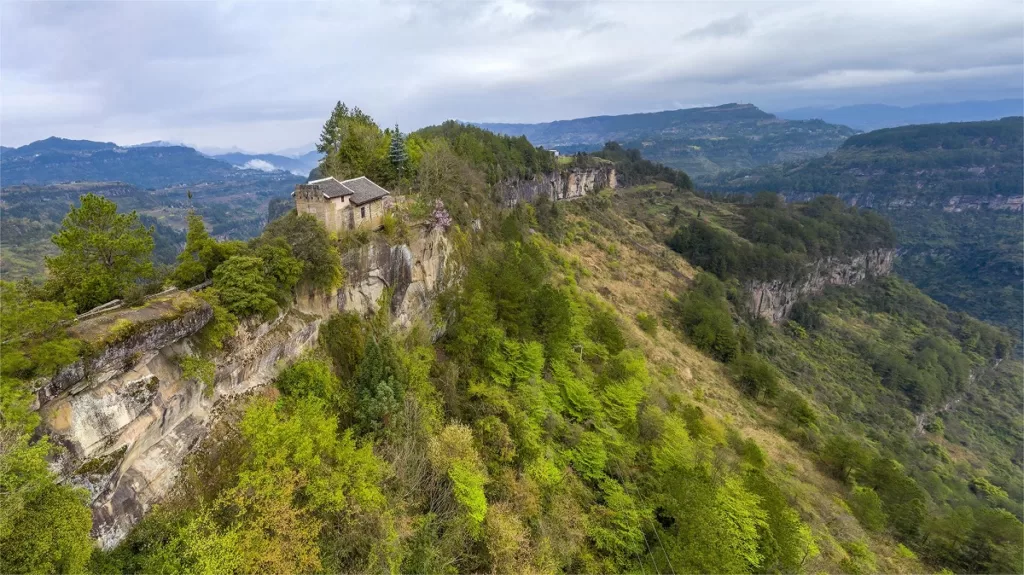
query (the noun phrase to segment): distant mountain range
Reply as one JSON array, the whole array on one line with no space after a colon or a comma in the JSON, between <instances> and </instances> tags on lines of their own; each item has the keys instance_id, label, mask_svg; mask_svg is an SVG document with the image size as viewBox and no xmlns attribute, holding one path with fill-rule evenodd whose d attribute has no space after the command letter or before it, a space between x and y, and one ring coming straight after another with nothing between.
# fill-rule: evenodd
<instances>
[{"instance_id":1,"label":"distant mountain range","mask_svg":"<svg viewBox=\"0 0 1024 575\"><path fill-rule=\"evenodd\" d=\"M802 120L819 119L830 123L846 125L859 130L870 130L916 124L996 120L1009 116L1019 116L1024 114L1024 99L1005 99L992 101L967 101L951 103L925 104L903 107L875 104L856 105L833 108L815 107L806 107L779 112L777 116L792 120Z\"/></svg>"},{"instance_id":2,"label":"distant mountain range","mask_svg":"<svg viewBox=\"0 0 1024 575\"><path fill-rule=\"evenodd\" d=\"M3 148L0 152L0 180L4 186L19 184L41 185L75 181L121 181L145 188L156 188L243 179L270 179L293 182L296 176L286 172L301 170L302 176L309 172L305 164L295 159L294 170L271 162L246 164L260 156L252 156L238 164L226 159L211 158L192 148L168 142L153 142L135 146L123 147L113 143L84 140L71 140L52 137L15 148Z\"/></svg>"},{"instance_id":3,"label":"distant mountain range","mask_svg":"<svg viewBox=\"0 0 1024 575\"><path fill-rule=\"evenodd\" d=\"M820 158L723 174L697 182L699 188L719 192L753 194L764 191L780 192L789 200L802 201L821 194L835 195L850 204L873 207L891 219L902 251L895 269L933 298L954 308L1021 333L1024 310L1024 255L1021 250L1024 240L1021 216L1024 200L1024 117L1010 117L995 121L916 125L879 130L851 137L838 150Z\"/></svg>"},{"instance_id":4,"label":"distant mountain range","mask_svg":"<svg viewBox=\"0 0 1024 575\"><path fill-rule=\"evenodd\" d=\"M613 116L601 116L534 124L479 123L479 127L499 133L516 136L525 136L532 144L567 153L600 149L606 141L616 141L624 146L640 149L645 158L688 172L693 176L710 175L721 171L756 167L765 164L817 157L835 149L848 137L856 133L854 129L817 120L786 120L765 112L750 104L727 104L721 106Z\"/></svg>"}]
</instances>

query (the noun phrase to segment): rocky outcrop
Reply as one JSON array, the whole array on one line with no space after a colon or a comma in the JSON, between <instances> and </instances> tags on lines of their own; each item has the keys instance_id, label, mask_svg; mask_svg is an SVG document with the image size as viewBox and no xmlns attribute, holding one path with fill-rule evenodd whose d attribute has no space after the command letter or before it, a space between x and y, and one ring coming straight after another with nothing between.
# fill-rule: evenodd
<instances>
[{"instance_id":1,"label":"rocky outcrop","mask_svg":"<svg viewBox=\"0 0 1024 575\"><path fill-rule=\"evenodd\" d=\"M748 310L752 315L762 317L774 324L781 323L799 300L820 293L828 286L851 286L871 277L885 276L891 273L895 254L894 249L881 249L846 258L826 258L809 265L805 274L797 281L785 281L781 280L748 282L745 287L749 295Z\"/></svg>"},{"instance_id":2,"label":"rocky outcrop","mask_svg":"<svg viewBox=\"0 0 1024 575\"><path fill-rule=\"evenodd\" d=\"M269 322L245 321L212 359L215 366L213 385L183 377L181 359L196 355L192 339L214 316L209 305L186 291L155 298L139 308L116 309L91 316L70 328L75 336L91 342L96 351L36 386L37 405L43 420L41 431L66 448L54 465L68 482L86 488L90 493L95 535L104 549L116 545L153 505L162 499L173 486L184 459L208 433L217 415L219 401L245 394L271 382L282 366L315 344L322 319L340 311L373 313L385 288L392 290L391 309L394 324L409 327L417 318L430 319L430 308L437 291L458 275L450 268L450 244L441 229L413 228L409 243L392 245L378 237L342 255L347 279L342 287L328 294L300 293L290 310Z\"/></svg>"},{"instance_id":3,"label":"rocky outcrop","mask_svg":"<svg viewBox=\"0 0 1024 575\"><path fill-rule=\"evenodd\" d=\"M136 327L128 338L108 346L92 358L66 368L37 390L44 432L66 449L55 465L68 482L87 488L90 493L95 535L105 549L115 545L155 502L159 501L171 488L185 456L208 432L218 400L241 394L268 383L278 371L280 361L294 358L315 342L320 319L294 310L269 322L243 325L213 361L217 364L213 386L182 377L180 359L194 354L188 337L198 332L212 317L212 310L205 303L175 318L151 320ZM112 317L98 317L96 322L124 320L124 313L113 312Z\"/></svg>"},{"instance_id":4,"label":"rocky outcrop","mask_svg":"<svg viewBox=\"0 0 1024 575\"><path fill-rule=\"evenodd\" d=\"M499 190L506 206L511 206L521 201L532 202L544 195L553 201L575 199L603 189L604 188L617 188L616 171L611 163L592 167L571 167L525 179L515 179L507 180L499 184Z\"/></svg>"},{"instance_id":5,"label":"rocky outcrop","mask_svg":"<svg viewBox=\"0 0 1024 575\"><path fill-rule=\"evenodd\" d=\"M347 279L341 288L328 294L304 291L297 296L297 307L303 311L323 316L342 311L347 311L365 315L375 312L385 289L391 289L390 309L393 322L400 327L408 327L417 319L429 320L429 309L437 292L453 279L449 264L451 246L442 229L423 226L414 227L410 232L411 240L402 244L392 244L377 235L367 244L346 252L342 257Z\"/></svg>"}]
</instances>

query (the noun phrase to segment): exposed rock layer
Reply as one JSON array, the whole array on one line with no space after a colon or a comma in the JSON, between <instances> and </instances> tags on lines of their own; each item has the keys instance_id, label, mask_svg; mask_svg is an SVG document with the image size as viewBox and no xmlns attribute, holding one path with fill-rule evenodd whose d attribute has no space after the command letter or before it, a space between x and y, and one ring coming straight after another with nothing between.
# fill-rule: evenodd
<instances>
[{"instance_id":1,"label":"exposed rock layer","mask_svg":"<svg viewBox=\"0 0 1024 575\"><path fill-rule=\"evenodd\" d=\"M206 304L142 323L121 341L103 346L97 355L69 366L37 388L37 404L43 417L42 431L67 448L55 465L67 480L90 490L95 535L105 549L116 545L139 519L170 490L185 457L206 435L216 417L218 401L250 392L272 381L281 366L315 344L321 319L342 310L365 314L374 312L384 288L392 288L391 311L395 324L406 327L418 318L430 320L428 313L436 291L457 274L448 269L450 244L441 230L414 229L412 242L393 246L378 238L342 256L347 276L344 286L329 294L299 293L291 310L269 322L244 322L213 360L216 366L213 386L182 377L181 359L194 353L190 339L212 319L212 309ZM109 328L129 314L140 314L153 309L117 310L88 321Z\"/></svg>"},{"instance_id":2,"label":"exposed rock layer","mask_svg":"<svg viewBox=\"0 0 1024 575\"><path fill-rule=\"evenodd\" d=\"M749 293L748 308L752 315L762 317L774 324L781 323L800 299L821 293L827 286L852 286L870 277L884 276L891 273L896 250L886 249L872 251L847 258L827 258L810 264L804 276L795 281L784 281L780 280L747 282L746 288Z\"/></svg>"},{"instance_id":3,"label":"exposed rock layer","mask_svg":"<svg viewBox=\"0 0 1024 575\"><path fill-rule=\"evenodd\" d=\"M511 179L499 184L499 189L506 205L511 206L521 201L533 201L544 195L553 201L579 198L604 188L617 188L615 168L610 164L588 168L568 168L526 179Z\"/></svg>"}]
</instances>

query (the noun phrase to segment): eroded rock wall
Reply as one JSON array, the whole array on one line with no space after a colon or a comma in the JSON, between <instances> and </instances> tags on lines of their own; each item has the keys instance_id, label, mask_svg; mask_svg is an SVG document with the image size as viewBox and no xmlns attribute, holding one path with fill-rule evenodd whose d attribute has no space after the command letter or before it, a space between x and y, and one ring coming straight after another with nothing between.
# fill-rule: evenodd
<instances>
[{"instance_id":1,"label":"eroded rock wall","mask_svg":"<svg viewBox=\"0 0 1024 575\"><path fill-rule=\"evenodd\" d=\"M296 301L299 310L323 316L343 311L353 312L365 316L375 312L385 289L392 289L391 310L393 323L398 327L407 328L417 319L430 320L429 311L437 292L453 279L450 264L451 244L441 229L418 226L411 230L409 243L391 244L377 235L367 244L349 251L341 256L347 276L344 285L336 291L327 294L304 290L298 294Z\"/></svg>"},{"instance_id":2,"label":"eroded rock wall","mask_svg":"<svg viewBox=\"0 0 1024 575\"><path fill-rule=\"evenodd\" d=\"M829 258L815 262L809 266L805 275L796 281L784 281L780 280L748 282L745 287L749 295L748 309L752 315L762 317L774 324L779 324L784 320L797 302L804 298L821 293L827 286L848 286L855 285L868 278L888 275L892 270L895 250L887 249L873 251L846 258Z\"/></svg>"},{"instance_id":3,"label":"eroded rock wall","mask_svg":"<svg viewBox=\"0 0 1024 575\"><path fill-rule=\"evenodd\" d=\"M511 206L521 201L532 202L544 195L553 201L575 199L605 188L617 188L616 170L610 164L596 167L586 168L568 167L551 173L524 179L511 179L499 184L499 190L506 205Z\"/></svg>"},{"instance_id":4,"label":"eroded rock wall","mask_svg":"<svg viewBox=\"0 0 1024 575\"><path fill-rule=\"evenodd\" d=\"M105 549L117 544L152 505L161 499L172 486L185 456L208 432L218 400L242 394L267 383L276 375L280 361L295 358L316 341L319 318L293 310L269 322L244 324L214 359L216 368L214 384L208 388L203 382L183 378L179 360L194 353L189 339L213 317L209 306L204 306L175 320L154 323L120 344L111 345L95 358L69 367L39 389L38 396L43 423L41 430L67 449L54 465L69 482L89 489L96 536Z\"/></svg>"},{"instance_id":5,"label":"eroded rock wall","mask_svg":"<svg viewBox=\"0 0 1024 575\"><path fill-rule=\"evenodd\" d=\"M385 288L392 288L391 311L394 324L406 328L419 317L428 321L436 292L459 274L450 268L450 243L441 229L413 228L409 243L392 245L377 236L364 246L343 254L346 284L331 293L299 293L291 309L270 322L245 321L212 359L216 367L213 385L182 377L181 359L196 354L191 340L212 318L212 308L198 299L183 297L195 306L182 311L174 308L171 301L156 302L139 309L110 311L72 328L82 333L112 331L128 317L145 320L117 343L98 344L98 352L39 383L35 396L43 422L40 430L67 449L53 465L67 481L89 489L94 522L94 534L105 549L115 546L156 502L170 491L185 458L208 433L217 416L217 402L247 393L271 382L282 366L316 344L321 320L340 311L373 314Z\"/></svg>"}]
</instances>

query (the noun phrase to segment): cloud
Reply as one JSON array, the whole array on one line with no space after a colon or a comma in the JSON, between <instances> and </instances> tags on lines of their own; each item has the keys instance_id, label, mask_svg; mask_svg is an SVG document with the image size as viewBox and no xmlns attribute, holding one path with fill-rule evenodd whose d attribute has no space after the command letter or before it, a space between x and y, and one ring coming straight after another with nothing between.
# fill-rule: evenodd
<instances>
[{"instance_id":1,"label":"cloud","mask_svg":"<svg viewBox=\"0 0 1024 575\"><path fill-rule=\"evenodd\" d=\"M747 33L752 27L752 21L749 15L745 14L737 14L730 17L714 20L706 25L695 28L681 35L679 39L686 40L694 39L717 38L732 36L741 36Z\"/></svg>"},{"instance_id":2,"label":"cloud","mask_svg":"<svg viewBox=\"0 0 1024 575\"><path fill-rule=\"evenodd\" d=\"M1023 33L1019 3L990 0L913 3L792 3L543 2L504 0L494 2L274 3L150 2L0 3L0 133L6 146L54 135L131 143L163 139L191 142L204 147L232 147L268 152L307 144L318 137L320 127L337 99L361 107L385 126L398 122L405 131L453 118L482 121L538 121L739 101L776 109L809 105L878 102L898 104L952 99L1018 97L1024 88Z\"/></svg>"},{"instance_id":3,"label":"cloud","mask_svg":"<svg viewBox=\"0 0 1024 575\"><path fill-rule=\"evenodd\" d=\"M245 169L249 169L267 172L272 172L281 170L273 164L267 161L259 159L253 159L238 167Z\"/></svg>"}]
</instances>

